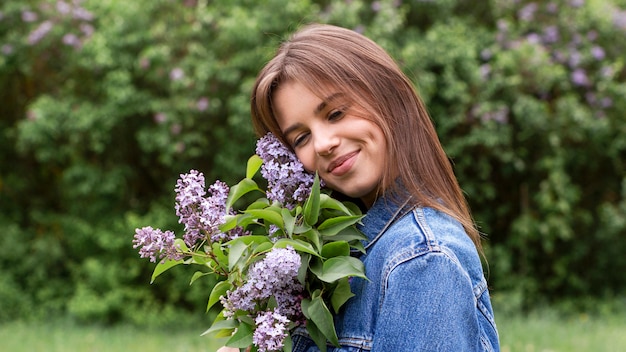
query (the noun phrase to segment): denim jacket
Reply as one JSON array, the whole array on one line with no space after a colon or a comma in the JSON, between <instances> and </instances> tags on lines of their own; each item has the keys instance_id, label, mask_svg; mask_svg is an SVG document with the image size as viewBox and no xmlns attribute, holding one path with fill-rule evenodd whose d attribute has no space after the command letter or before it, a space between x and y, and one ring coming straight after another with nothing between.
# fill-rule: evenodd
<instances>
[{"instance_id":1,"label":"denim jacket","mask_svg":"<svg viewBox=\"0 0 626 352\"><path fill-rule=\"evenodd\" d=\"M351 279L351 288L355 296L350 299L334 319L341 347L328 346L328 352L351 352L362 351L385 352L432 351L499 351L499 341L486 281L484 277L481 262L475 246L460 224L449 216L431 208L396 206L382 199L378 200L367 213L360 228L370 240L366 245L366 253L360 257L364 264L369 281L357 278ZM319 350L303 328L293 334L293 352L314 352Z\"/></svg>"}]
</instances>

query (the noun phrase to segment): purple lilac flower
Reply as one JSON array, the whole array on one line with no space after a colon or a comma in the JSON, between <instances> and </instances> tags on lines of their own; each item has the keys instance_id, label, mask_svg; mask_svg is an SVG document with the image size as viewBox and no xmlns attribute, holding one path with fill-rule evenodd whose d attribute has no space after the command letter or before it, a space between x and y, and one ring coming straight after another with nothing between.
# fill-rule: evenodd
<instances>
[{"instance_id":1,"label":"purple lilac flower","mask_svg":"<svg viewBox=\"0 0 626 352\"><path fill-rule=\"evenodd\" d=\"M257 302L263 302L273 296L278 304L277 312L287 317L292 321L302 321L302 316L300 304L303 288L297 279L298 271L301 265L301 257L292 247L285 248L274 248L260 261L253 264L248 273L248 278L246 282L232 291L227 292L226 296L221 297L221 301L225 309L224 316L231 317L238 310L253 312Z\"/></svg>"},{"instance_id":2,"label":"purple lilac flower","mask_svg":"<svg viewBox=\"0 0 626 352\"><path fill-rule=\"evenodd\" d=\"M169 74L170 80L175 81L177 81L183 78L184 76L184 72L181 68L175 67L177 68L172 69Z\"/></svg>"},{"instance_id":3,"label":"purple lilac flower","mask_svg":"<svg viewBox=\"0 0 626 352\"><path fill-rule=\"evenodd\" d=\"M203 111L207 110L207 109L209 106L209 102L208 98L204 97L202 97L197 101L196 105L197 109L202 112Z\"/></svg>"},{"instance_id":4,"label":"purple lilac flower","mask_svg":"<svg viewBox=\"0 0 626 352\"><path fill-rule=\"evenodd\" d=\"M153 229L151 226L136 229L133 244L134 244L133 248L141 247L139 251L140 258L150 258L150 262L155 262L159 259L164 259L177 260L182 259L182 254L177 249L175 245L175 234L170 231L163 231L159 229Z\"/></svg>"},{"instance_id":5,"label":"purple lilac flower","mask_svg":"<svg viewBox=\"0 0 626 352\"><path fill-rule=\"evenodd\" d=\"M571 79L574 84L578 86L588 86L590 82L586 73L583 69L577 69L573 71L571 75Z\"/></svg>"},{"instance_id":6,"label":"purple lilac flower","mask_svg":"<svg viewBox=\"0 0 626 352\"><path fill-rule=\"evenodd\" d=\"M549 26L544 29L543 36L543 38L546 43L554 43L558 41L559 39L559 31L557 26Z\"/></svg>"},{"instance_id":7,"label":"purple lilac flower","mask_svg":"<svg viewBox=\"0 0 626 352\"><path fill-rule=\"evenodd\" d=\"M91 12L81 7L75 7L73 10L73 18L79 20L85 21L89 21L93 20L94 16Z\"/></svg>"},{"instance_id":8,"label":"purple lilac flower","mask_svg":"<svg viewBox=\"0 0 626 352\"><path fill-rule=\"evenodd\" d=\"M287 328L289 321L285 316L279 313L278 313L276 309L264 312L263 312L258 315L255 320L256 328L253 334L253 343L258 347L258 351L261 352L277 351L282 350L283 342L287 335Z\"/></svg>"},{"instance_id":9,"label":"purple lilac flower","mask_svg":"<svg viewBox=\"0 0 626 352\"><path fill-rule=\"evenodd\" d=\"M57 1L56 6L57 11L61 14L65 15L70 13L71 9L71 5L64 1Z\"/></svg>"},{"instance_id":10,"label":"purple lilac flower","mask_svg":"<svg viewBox=\"0 0 626 352\"><path fill-rule=\"evenodd\" d=\"M526 5L521 9L518 12L518 16L520 20L525 21L532 21L534 18L535 13L538 8L538 6L535 2L531 2Z\"/></svg>"},{"instance_id":11,"label":"purple lilac flower","mask_svg":"<svg viewBox=\"0 0 626 352\"><path fill-rule=\"evenodd\" d=\"M27 22L35 22L38 18L37 14L35 12L31 11L23 11L21 15L22 21Z\"/></svg>"},{"instance_id":12,"label":"purple lilac flower","mask_svg":"<svg viewBox=\"0 0 626 352\"><path fill-rule=\"evenodd\" d=\"M63 36L62 41L65 45L76 47L80 46L80 41L78 37L74 34L72 33L68 33Z\"/></svg>"},{"instance_id":13,"label":"purple lilac flower","mask_svg":"<svg viewBox=\"0 0 626 352\"><path fill-rule=\"evenodd\" d=\"M603 48L599 46L595 46L591 48L591 53L594 58L599 61L605 58L605 52Z\"/></svg>"},{"instance_id":14,"label":"purple lilac flower","mask_svg":"<svg viewBox=\"0 0 626 352\"><path fill-rule=\"evenodd\" d=\"M29 34L28 39L28 43L32 45L36 44L37 43L47 35L53 27L53 23L52 22L48 20L43 22L34 30Z\"/></svg>"},{"instance_id":15,"label":"purple lilac flower","mask_svg":"<svg viewBox=\"0 0 626 352\"><path fill-rule=\"evenodd\" d=\"M4 44L1 48L0 51L1 51L3 55L9 55L13 53L14 49L12 45L8 44Z\"/></svg>"},{"instance_id":16,"label":"purple lilac flower","mask_svg":"<svg viewBox=\"0 0 626 352\"><path fill-rule=\"evenodd\" d=\"M526 40L531 44L538 44L541 42L541 38L538 34L533 32L534 33L530 33L526 36Z\"/></svg>"},{"instance_id":17,"label":"purple lilac flower","mask_svg":"<svg viewBox=\"0 0 626 352\"><path fill-rule=\"evenodd\" d=\"M224 223L224 218L226 214L226 200L228 195L229 189L228 185L219 180L209 187L210 196L206 198L205 183L205 179L203 174L195 170L191 170L188 174L182 174L177 182L176 189L176 214L179 218L179 223L184 224L185 228L185 234L183 238L185 242L189 247L193 247L197 242L205 238L205 234L212 241L227 239L228 235L221 232L218 227ZM234 231L231 235L239 236L242 231Z\"/></svg>"},{"instance_id":18,"label":"purple lilac flower","mask_svg":"<svg viewBox=\"0 0 626 352\"><path fill-rule=\"evenodd\" d=\"M615 26L622 29L626 29L626 10L622 11L615 11L613 14L613 22Z\"/></svg>"},{"instance_id":19,"label":"purple lilac flower","mask_svg":"<svg viewBox=\"0 0 626 352\"><path fill-rule=\"evenodd\" d=\"M586 0L570 0L570 6L574 7L575 8L582 7L584 5L585 1Z\"/></svg>"},{"instance_id":20,"label":"purple lilac flower","mask_svg":"<svg viewBox=\"0 0 626 352\"><path fill-rule=\"evenodd\" d=\"M85 36L90 37L93 33L95 31L94 27L90 24L86 23L82 23L79 27L81 31Z\"/></svg>"},{"instance_id":21,"label":"purple lilac flower","mask_svg":"<svg viewBox=\"0 0 626 352\"><path fill-rule=\"evenodd\" d=\"M272 134L269 133L257 141L256 153L260 156L263 161L261 169L262 176L268 181L267 197L272 201L276 201L291 209L298 203L306 200L310 193L312 185L314 180L314 176L306 172L303 165L293 153Z\"/></svg>"},{"instance_id":22,"label":"purple lilac flower","mask_svg":"<svg viewBox=\"0 0 626 352\"><path fill-rule=\"evenodd\" d=\"M210 197L202 199L200 206L200 220L202 227L210 236L211 241L228 240L244 234L241 229L232 232L228 234L221 232L218 227L224 223L224 219L227 214L226 206L226 202L229 192L229 188L227 184L219 180L209 187Z\"/></svg>"}]
</instances>

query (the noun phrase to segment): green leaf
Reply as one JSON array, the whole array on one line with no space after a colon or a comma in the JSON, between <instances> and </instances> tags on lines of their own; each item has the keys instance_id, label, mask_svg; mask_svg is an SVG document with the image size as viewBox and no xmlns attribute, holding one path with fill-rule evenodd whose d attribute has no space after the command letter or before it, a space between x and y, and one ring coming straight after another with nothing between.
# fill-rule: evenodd
<instances>
[{"instance_id":1,"label":"green leaf","mask_svg":"<svg viewBox=\"0 0 626 352\"><path fill-rule=\"evenodd\" d=\"M240 323L234 335L226 342L226 346L238 348L246 348L253 344L253 340L252 338L254 329L253 326L246 323Z\"/></svg>"},{"instance_id":2,"label":"green leaf","mask_svg":"<svg viewBox=\"0 0 626 352\"><path fill-rule=\"evenodd\" d=\"M288 208L282 208L281 213L284 223L284 227L287 234L290 238L293 234L294 228L296 223L297 217L292 215Z\"/></svg>"},{"instance_id":3,"label":"green leaf","mask_svg":"<svg viewBox=\"0 0 626 352\"><path fill-rule=\"evenodd\" d=\"M198 279L207 275L208 275L212 274L208 272L196 271L193 275L190 281L190 285L192 284Z\"/></svg>"},{"instance_id":4,"label":"green leaf","mask_svg":"<svg viewBox=\"0 0 626 352\"><path fill-rule=\"evenodd\" d=\"M285 248L289 246L293 247L295 251L301 252L308 253L318 257L321 256L315 250L312 245L304 241L295 239L284 238L278 240L274 245L275 248Z\"/></svg>"},{"instance_id":5,"label":"green leaf","mask_svg":"<svg viewBox=\"0 0 626 352\"><path fill-rule=\"evenodd\" d=\"M244 178L235 186L231 187L227 200L226 205L226 209L230 209L236 201L246 194L253 191L262 191L258 186L255 181L249 178Z\"/></svg>"},{"instance_id":6,"label":"green leaf","mask_svg":"<svg viewBox=\"0 0 626 352\"><path fill-rule=\"evenodd\" d=\"M262 209L268 207L270 204L268 199L266 198L259 198L249 205L246 209L250 210L253 209Z\"/></svg>"},{"instance_id":7,"label":"green leaf","mask_svg":"<svg viewBox=\"0 0 626 352\"><path fill-rule=\"evenodd\" d=\"M344 205L341 201L337 200L326 194L320 194L320 208L323 209L332 209L340 211L346 214L347 215L355 215L349 208Z\"/></svg>"},{"instance_id":8,"label":"green leaf","mask_svg":"<svg viewBox=\"0 0 626 352\"><path fill-rule=\"evenodd\" d=\"M330 236L323 237L324 240L341 241L351 242L355 240L363 241L367 241L368 239L363 233L353 226L342 229L338 234Z\"/></svg>"},{"instance_id":9,"label":"green leaf","mask_svg":"<svg viewBox=\"0 0 626 352\"><path fill-rule=\"evenodd\" d=\"M301 265L298 271L298 273L297 277L300 283L303 285L305 284L306 275L308 270L309 263L311 259L311 255L307 253L300 253L301 259Z\"/></svg>"},{"instance_id":10,"label":"green leaf","mask_svg":"<svg viewBox=\"0 0 626 352\"><path fill-rule=\"evenodd\" d=\"M247 160L246 178L252 179L256 174L262 165L263 164L263 160L257 155L253 155Z\"/></svg>"},{"instance_id":11,"label":"green leaf","mask_svg":"<svg viewBox=\"0 0 626 352\"><path fill-rule=\"evenodd\" d=\"M293 347L293 343L291 338L289 334L287 334L287 335L283 341L283 352L291 352Z\"/></svg>"},{"instance_id":12,"label":"green leaf","mask_svg":"<svg viewBox=\"0 0 626 352\"><path fill-rule=\"evenodd\" d=\"M201 334L201 336L225 330L230 330L230 331L234 330L237 326L237 322L234 320L219 320L221 321L216 321L212 324L210 328Z\"/></svg>"},{"instance_id":13,"label":"green leaf","mask_svg":"<svg viewBox=\"0 0 626 352\"><path fill-rule=\"evenodd\" d=\"M339 257L334 257L327 260L323 263L321 274L318 268L315 270L319 272L314 272L320 280L330 283L345 277L360 277L366 279L364 265L359 259L348 256L343 256ZM311 267L311 271L313 272L313 267Z\"/></svg>"},{"instance_id":14,"label":"green leaf","mask_svg":"<svg viewBox=\"0 0 626 352\"><path fill-rule=\"evenodd\" d=\"M231 247L230 245L230 249L228 255L228 266L230 272L234 267L235 267L242 257L245 251L248 247L244 242L240 241L236 241L235 243L234 241Z\"/></svg>"},{"instance_id":15,"label":"green leaf","mask_svg":"<svg viewBox=\"0 0 626 352\"><path fill-rule=\"evenodd\" d=\"M309 196L304 205L303 213L306 223L310 225L315 225L318 221L320 206L320 184L319 177L316 173L310 195Z\"/></svg>"},{"instance_id":16,"label":"green leaf","mask_svg":"<svg viewBox=\"0 0 626 352\"><path fill-rule=\"evenodd\" d=\"M343 241L338 241L336 242L330 242L326 244L322 247L321 253L322 257L327 258L342 256L350 256L350 246L347 242Z\"/></svg>"},{"instance_id":17,"label":"green leaf","mask_svg":"<svg viewBox=\"0 0 626 352\"><path fill-rule=\"evenodd\" d=\"M164 272L172 268L173 267L183 263L183 260L164 260L166 261L162 261L158 264L156 266L153 272L150 283L152 284L156 278Z\"/></svg>"},{"instance_id":18,"label":"green leaf","mask_svg":"<svg viewBox=\"0 0 626 352\"><path fill-rule=\"evenodd\" d=\"M245 210L244 213L252 216L258 219L262 219L266 222L273 224L281 228L284 228L283 218L280 211L275 208L270 207L263 209L255 209Z\"/></svg>"},{"instance_id":19,"label":"green leaf","mask_svg":"<svg viewBox=\"0 0 626 352\"><path fill-rule=\"evenodd\" d=\"M354 296L354 295L351 291L348 278L340 279L331 296L331 304L335 313L338 313L342 305L350 298Z\"/></svg>"},{"instance_id":20,"label":"green leaf","mask_svg":"<svg viewBox=\"0 0 626 352\"><path fill-rule=\"evenodd\" d=\"M333 236L337 234L342 230L356 223L364 217L360 215L353 215L351 216L340 216L327 219L318 226L318 229L322 236L327 237Z\"/></svg>"},{"instance_id":21,"label":"green leaf","mask_svg":"<svg viewBox=\"0 0 626 352\"><path fill-rule=\"evenodd\" d=\"M206 309L207 313L211 307L218 302L220 297L225 295L227 291L231 288L231 284L227 281L219 281L213 288L210 294Z\"/></svg>"},{"instance_id":22,"label":"green leaf","mask_svg":"<svg viewBox=\"0 0 626 352\"><path fill-rule=\"evenodd\" d=\"M317 252L321 252L322 246L322 241L321 237L319 233L315 228L311 228L310 230L306 232L299 236L305 238L308 242L312 244Z\"/></svg>"},{"instance_id":23,"label":"green leaf","mask_svg":"<svg viewBox=\"0 0 626 352\"><path fill-rule=\"evenodd\" d=\"M254 255L255 254L266 252L270 250L273 246L274 244L270 241L259 244L258 246L254 247L252 254Z\"/></svg>"},{"instance_id":24,"label":"green leaf","mask_svg":"<svg viewBox=\"0 0 626 352\"><path fill-rule=\"evenodd\" d=\"M221 268L226 269L225 264L226 263L228 258L227 257L223 250L222 246L218 243L213 243L212 246L212 252L216 257L216 261L218 265L220 265Z\"/></svg>"},{"instance_id":25,"label":"green leaf","mask_svg":"<svg viewBox=\"0 0 626 352\"><path fill-rule=\"evenodd\" d=\"M235 245L235 243L241 242L247 246L254 243L255 244L260 244L268 242L271 243L271 241L267 236L259 235L250 235L248 236L244 236L238 237L226 243L226 245L231 246L231 247Z\"/></svg>"},{"instance_id":26,"label":"green leaf","mask_svg":"<svg viewBox=\"0 0 626 352\"><path fill-rule=\"evenodd\" d=\"M310 304L306 308L310 319L325 337L329 341L335 346L339 346L338 338L336 333L332 315L321 296L311 298Z\"/></svg>"}]
</instances>

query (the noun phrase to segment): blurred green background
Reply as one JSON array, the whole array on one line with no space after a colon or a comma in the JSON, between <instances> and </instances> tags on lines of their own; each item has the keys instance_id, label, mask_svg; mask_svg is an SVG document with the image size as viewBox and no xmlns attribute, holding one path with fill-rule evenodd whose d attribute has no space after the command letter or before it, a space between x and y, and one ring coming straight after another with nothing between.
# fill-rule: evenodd
<instances>
[{"instance_id":1,"label":"blurred green background","mask_svg":"<svg viewBox=\"0 0 626 352\"><path fill-rule=\"evenodd\" d=\"M202 317L209 291L205 282L189 286L190 274L178 267L149 285L153 264L140 258L131 243L135 227L151 226L180 231L174 211L174 184L179 175L195 168L205 174L209 183L217 178L230 183L241 178L255 142L249 116L249 93L256 74L286 36L304 23L317 22L336 24L364 33L387 49L412 79L430 111L485 239L488 275L497 315L551 305L567 312L610 310L626 302L626 17L626 0L566 0L556 1L494 0L393 0L389 1L331 0L130 0L3 0L0 11L0 322L68 317L74 321L147 326L172 323L188 316Z\"/></svg>"}]
</instances>

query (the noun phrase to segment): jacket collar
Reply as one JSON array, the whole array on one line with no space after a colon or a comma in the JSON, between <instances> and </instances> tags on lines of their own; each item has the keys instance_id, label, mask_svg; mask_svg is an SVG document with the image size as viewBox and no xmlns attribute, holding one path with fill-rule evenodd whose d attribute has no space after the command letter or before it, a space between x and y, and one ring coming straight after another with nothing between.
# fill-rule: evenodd
<instances>
[{"instance_id":1,"label":"jacket collar","mask_svg":"<svg viewBox=\"0 0 626 352\"><path fill-rule=\"evenodd\" d=\"M378 198L366 214L358 226L358 229L363 232L368 239L368 242L364 244L366 250L374 244L395 221L413 209L414 205L410 203L411 197L404 197L400 199L393 197L384 196Z\"/></svg>"}]
</instances>

